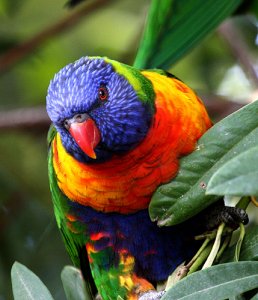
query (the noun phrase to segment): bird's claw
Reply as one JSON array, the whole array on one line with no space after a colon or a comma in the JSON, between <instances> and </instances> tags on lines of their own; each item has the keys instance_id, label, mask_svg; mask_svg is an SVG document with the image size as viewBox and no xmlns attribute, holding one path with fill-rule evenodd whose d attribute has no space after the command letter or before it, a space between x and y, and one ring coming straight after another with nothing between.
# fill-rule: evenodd
<instances>
[{"instance_id":1,"label":"bird's claw","mask_svg":"<svg viewBox=\"0 0 258 300\"><path fill-rule=\"evenodd\" d=\"M238 227L240 222L241 223L245 225L249 222L249 220L248 215L245 210L237 207L222 206L224 207L219 207L214 210L209 217L209 219L207 223L207 227L210 229L217 227L220 223L224 222L227 226L232 227L233 229Z\"/></svg>"}]
</instances>

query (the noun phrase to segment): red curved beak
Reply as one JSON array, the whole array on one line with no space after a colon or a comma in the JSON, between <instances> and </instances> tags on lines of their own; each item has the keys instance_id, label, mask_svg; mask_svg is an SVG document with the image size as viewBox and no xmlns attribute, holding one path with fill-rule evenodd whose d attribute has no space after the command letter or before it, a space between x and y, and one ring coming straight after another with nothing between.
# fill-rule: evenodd
<instances>
[{"instance_id":1,"label":"red curved beak","mask_svg":"<svg viewBox=\"0 0 258 300\"><path fill-rule=\"evenodd\" d=\"M94 150L98 144L100 142L101 138L100 132L95 123L89 116L85 120L81 121L76 121L76 119L71 120L71 122L68 130L82 151L90 157L94 159L96 159L96 154Z\"/></svg>"}]
</instances>

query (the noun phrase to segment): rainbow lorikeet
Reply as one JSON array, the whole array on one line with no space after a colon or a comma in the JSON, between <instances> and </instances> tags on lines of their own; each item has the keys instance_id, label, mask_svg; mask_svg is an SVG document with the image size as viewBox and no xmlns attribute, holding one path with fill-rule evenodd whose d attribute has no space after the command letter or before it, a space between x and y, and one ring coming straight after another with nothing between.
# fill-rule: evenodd
<instances>
[{"instance_id":1,"label":"rainbow lorikeet","mask_svg":"<svg viewBox=\"0 0 258 300\"><path fill-rule=\"evenodd\" d=\"M151 222L148 213L148 205L152 195L158 186L171 180L177 173L179 166L178 158L195 150L196 142L212 124L201 101L191 89L177 78L161 70L139 70L124 64L106 58L96 57L84 57L74 63L68 65L55 75L49 86L47 98L47 111L54 126L50 132L49 171L50 184L56 218L68 251L74 264L81 268L88 280L94 279L95 285L103 300L115 299L119 296L123 299L139 299L141 294L155 289L157 282L164 281L180 263L191 256L197 248L192 239L198 227L198 222L190 220L183 224L172 227L159 228L155 222Z\"/></svg>"}]
</instances>

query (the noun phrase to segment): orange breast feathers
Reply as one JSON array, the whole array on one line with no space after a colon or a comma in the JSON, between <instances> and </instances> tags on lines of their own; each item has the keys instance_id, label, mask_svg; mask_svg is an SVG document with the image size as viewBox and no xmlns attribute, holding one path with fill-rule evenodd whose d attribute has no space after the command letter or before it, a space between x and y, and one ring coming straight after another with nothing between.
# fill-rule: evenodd
<instances>
[{"instance_id":1,"label":"orange breast feathers","mask_svg":"<svg viewBox=\"0 0 258 300\"><path fill-rule=\"evenodd\" d=\"M53 162L58 181L58 185L65 195L72 200L100 211L126 213L130 213L147 208L153 193L159 185L167 182L175 176L179 168L178 158L191 152L195 149L196 142L207 129L211 126L211 122L202 103L192 90L179 80L148 71L144 71L143 74L152 82L156 95L155 103L156 111L152 125L145 139L134 149L123 155L114 155L112 159L104 163L87 165L79 162L65 151L58 133L53 143Z\"/></svg>"}]
</instances>

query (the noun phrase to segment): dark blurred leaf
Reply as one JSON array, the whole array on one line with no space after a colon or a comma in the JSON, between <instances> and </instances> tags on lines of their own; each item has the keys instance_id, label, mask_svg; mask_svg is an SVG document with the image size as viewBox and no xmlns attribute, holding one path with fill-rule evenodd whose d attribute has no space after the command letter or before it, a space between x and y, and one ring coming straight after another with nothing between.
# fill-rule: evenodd
<instances>
[{"instance_id":1,"label":"dark blurred leaf","mask_svg":"<svg viewBox=\"0 0 258 300\"><path fill-rule=\"evenodd\" d=\"M257 17L258 13L258 1L256 0L246 0L242 2L242 3L238 8L235 13L235 14L239 14L254 13Z\"/></svg>"},{"instance_id":2,"label":"dark blurred leaf","mask_svg":"<svg viewBox=\"0 0 258 300\"><path fill-rule=\"evenodd\" d=\"M76 267L69 266L65 266L61 274L61 277L63 284L67 300L93 300L90 293L87 292L85 283L84 279L80 270L75 268Z\"/></svg>"},{"instance_id":3,"label":"dark blurred leaf","mask_svg":"<svg viewBox=\"0 0 258 300\"><path fill-rule=\"evenodd\" d=\"M181 299L188 300L204 300L211 299L216 300L231 299L247 291L252 290L258 287L258 262L238 262L236 263L230 263L214 266L201 271L196 272L182 280L178 282L175 286L168 290L166 294L162 298L162 300L177 300Z\"/></svg>"},{"instance_id":4,"label":"dark blurred leaf","mask_svg":"<svg viewBox=\"0 0 258 300\"><path fill-rule=\"evenodd\" d=\"M15 262L13 266L11 271L12 283L14 299L17 300L53 300L52 296L46 287L39 278L35 274L22 264Z\"/></svg>"},{"instance_id":5,"label":"dark blurred leaf","mask_svg":"<svg viewBox=\"0 0 258 300\"><path fill-rule=\"evenodd\" d=\"M213 30L227 17L232 14L242 1L240 0L208 0L204 1L200 0L152 0L147 22L142 40L138 50L134 65L138 68L161 68L166 69L178 60L195 46L208 34Z\"/></svg>"},{"instance_id":6,"label":"dark blurred leaf","mask_svg":"<svg viewBox=\"0 0 258 300\"><path fill-rule=\"evenodd\" d=\"M9 37L11 36L5 37L2 36L0 42L0 53L4 53L7 50L15 46L16 44L17 46L17 40L14 38Z\"/></svg>"},{"instance_id":7,"label":"dark blurred leaf","mask_svg":"<svg viewBox=\"0 0 258 300\"><path fill-rule=\"evenodd\" d=\"M236 156L227 162L213 174L208 184L206 194L225 195L234 195L238 196L253 195L258 195L258 170L257 166L254 162L258 161L258 147L254 147Z\"/></svg>"},{"instance_id":8,"label":"dark blurred leaf","mask_svg":"<svg viewBox=\"0 0 258 300\"><path fill-rule=\"evenodd\" d=\"M201 138L198 142L197 150L180 160L180 168L177 177L169 183L159 187L153 196L149 207L150 215L152 220L158 220L160 225L173 225L181 222L193 216L217 200L217 196L209 195L205 195L206 187L212 175L222 166L228 161L237 155L250 148L258 145L258 101L248 105L227 117L215 125L206 133Z\"/></svg>"},{"instance_id":9,"label":"dark blurred leaf","mask_svg":"<svg viewBox=\"0 0 258 300\"><path fill-rule=\"evenodd\" d=\"M85 0L69 0L66 4L67 7L72 8L76 6L82 2L87 1Z\"/></svg>"},{"instance_id":10,"label":"dark blurred leaf","mask_svg":"<svg viewBox=\"0 0 258 300\"><path fill-rule=\"evenodd\" d=\"M0 189L1 193L0 204L3 205L3 203L14 191L18 189L17 183L11 175L7 169L2 166L0 166Z\"/></svg>"},{"instance_id":11,"label":"dark blurred leaf","mask_svg":"<svg viewBox=\"0 0 258 300\"><path fill-rule=\"evenodd\" d=\"M1 6L2 5L4 10L7 14L12 15L18 13L21 7L25 4L26 0L2 0Z\"/></svg>"},{"instance_id":12,"label":"dark blurred leaf","mask_svg":"<svg viewBox=\"0 0 258 300\"><path fill-rule=\"evenodd\" d=\"M258 300L258 293L250 299L251 300Z\"/></svg>"}]
</instances>

